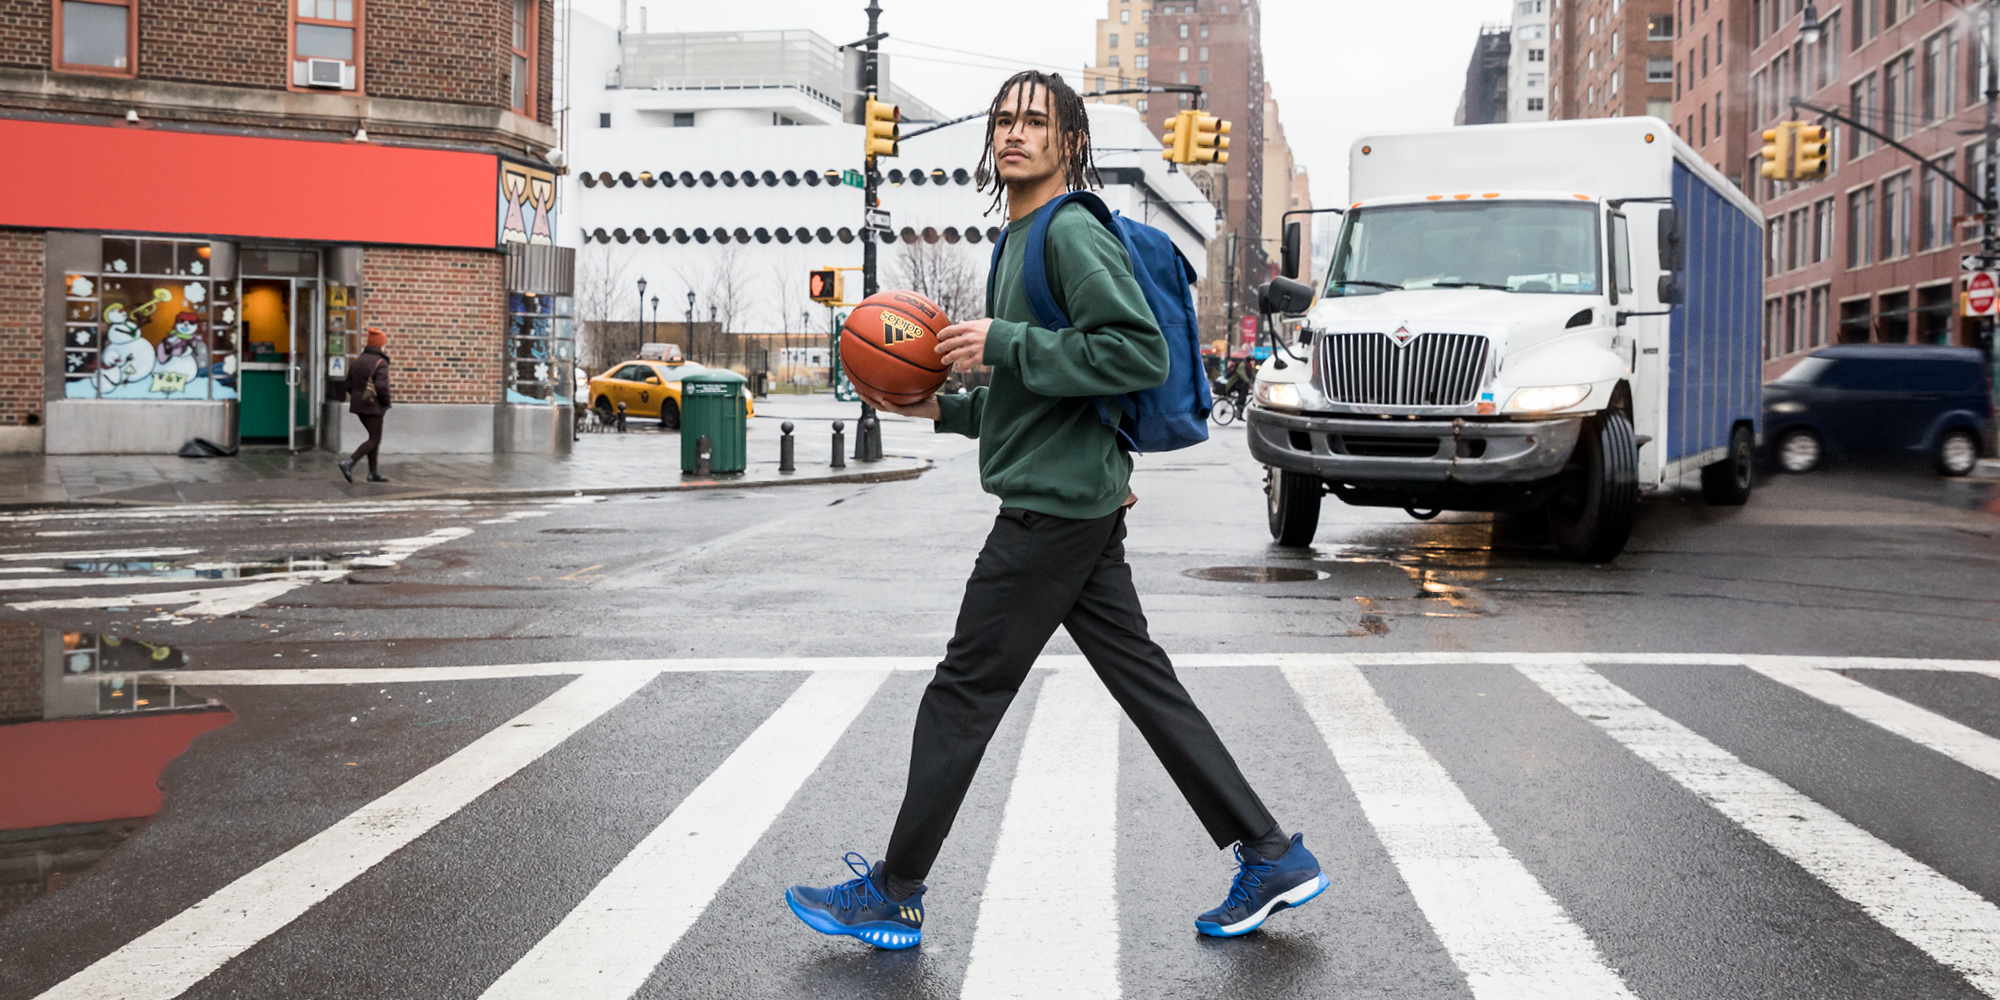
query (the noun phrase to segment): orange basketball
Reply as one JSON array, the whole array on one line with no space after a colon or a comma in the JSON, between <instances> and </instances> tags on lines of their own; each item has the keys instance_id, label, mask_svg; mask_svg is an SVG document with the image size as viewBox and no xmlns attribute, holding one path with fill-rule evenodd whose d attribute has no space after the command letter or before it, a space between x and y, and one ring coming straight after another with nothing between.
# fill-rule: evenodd
<instances>
[{"instance_id":1,"label":"orange basketball","mask_svg":"<svg viewBox=\"0 0 2000 1000\"><path fill-rule=\"evenodd\" d=\"M840 351L842 365L852 383L893 404L917 403L933 394L944 382L949 372L938 352L937 334L952 323L940 307L929 299L914 292L893 290L872 294L851 312L841 330Z\"/></svg>"}]
</instances>

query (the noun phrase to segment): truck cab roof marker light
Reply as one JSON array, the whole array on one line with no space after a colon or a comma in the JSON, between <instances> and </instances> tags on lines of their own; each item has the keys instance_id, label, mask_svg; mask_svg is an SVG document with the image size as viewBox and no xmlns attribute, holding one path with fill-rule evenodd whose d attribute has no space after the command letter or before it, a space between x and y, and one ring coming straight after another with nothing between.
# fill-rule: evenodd
<instances>
[{"instance_id":1,"label":"truck cab roof marker light","mask_svg":"<svg viewBox=\"0 0 2000 1000\"><path fill-rule=\"evenodd\" d=\"M1578 200L1587 201L1592 200L1591 196L1584 194L1574 194L1573 197Z\"/></svg>"},{"instance_id":2,"label":"truck cab roof marker light","mask_svg":"<svg viewBox=\"0 0 2000 1000\"><path fill-rule=\"evenodd\" d=\"M1496 192L1483 193L1483 197L1489 199L1495 199L1500 197L1500 194Z\"/></svg>"},{"instance_id":3,"label":"truck cab roof marker light","mask_svg":"<svg viewBox=\"0 0 2000 1000\"><path fill-rule=\"evenodd\" d=\"M1444 195L1432 195L1426 196L1426 200L1433 201L1438 201L1443 199Z\"/></svg>"},{"instance_id":4,"label":"truck cab roof marker light","mask_svg":"<svg viewBox=\"0 0 2000 1000\"><path fill-rule=\"evenodd\" d=\"M1462 193L1452 196L1456 200L1466 200L1471 198L1470 193Z\"/></svg>"}]
</instances>

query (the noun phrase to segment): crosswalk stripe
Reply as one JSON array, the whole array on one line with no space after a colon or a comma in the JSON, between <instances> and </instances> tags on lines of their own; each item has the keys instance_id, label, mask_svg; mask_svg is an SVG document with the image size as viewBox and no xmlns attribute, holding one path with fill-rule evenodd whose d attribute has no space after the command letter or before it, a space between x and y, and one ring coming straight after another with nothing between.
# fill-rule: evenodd
<instances>
[{"instance_id":1,"label":"crosswalk stripe","mask_svg":"<svg viewBox=\"0 0 2000 1000\"><path fill-rule=\"evenodd\" d=\"M1053 671L1043 682L1017 762L982 898L961 997L965 1000L1068 997L1113 1000L1119 996L1115 877L1119 708L1090 668L1075 667Z\"/></svg>"},{"instance_id":2,"label":"crosswalk stripe","mask_svg":"<svg viewBox=\"0 0 2000 1000\"><path fill-rule=\"evenodd\" d=\"M176 997L432 828L632 695L658 674L646 671L590 673L574 680L523 713L290 850L241 877L42 994L40 1000L166 1000Z\"/></svg>"},{"instance_id":3,"label":"crosswalk stripe","mask_svg":"<svg viewBox=\"0 0 2000 1000\"><path fill-rule=\"evenodd\" d=\"M2000 779L2000 740L1818 665L1787 658L1752 656L1745 658L1748 668L1896 735L1937 752L1996 779Z\"/></svg>"},{"instance_id":4,"label":"crosswalk stripe","mask_svg":"<svg viewBox=\"0 0 2000 1000\"><path fill-rule=\"evenodd\" d=\"M1284 672L1344 773L1364 813L1425 916L1478 1000L1541 1000L1548 997L1633 998L1623 981L1607 964L1594 943L1532 874L1507 850L1441 765L1400 723L1357 668L1343 665L1312 669L1289 665Z\"/></svg>"},{"instance_id":5,"label":"crosswalk stripe","mask_svg":"<svg viewBox=\"0 0 2000 1000\"><path fill-rule=\"evenodd\" d=\"M820 672L812 675L692 792L549 933L481 995L487 1000L614 1000L631 996L707 907L742 860L887 679L889 670L864 672Z\"/></svg>"},{"instance_id":6,"label":"crosswalk stripe","mask_svg":"<svg viewBox=\"0 0 2000 1000\"><path fill-rule=\"evenodd\" d=\"M1853 824L1768 773L1754 767L1651 707L1583 664L1519 664L1515 668L1565 705L1865 911L1876 921L1963 976L1987 996L2000 997L2000 908Z\"/></svg>"}]
</instances>

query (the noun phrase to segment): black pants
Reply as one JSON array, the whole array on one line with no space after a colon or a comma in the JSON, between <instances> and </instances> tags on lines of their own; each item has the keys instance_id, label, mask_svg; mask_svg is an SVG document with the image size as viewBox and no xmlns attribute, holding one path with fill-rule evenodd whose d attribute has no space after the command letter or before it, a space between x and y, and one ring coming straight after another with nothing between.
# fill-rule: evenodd
<instances>
[{"instance_id":1,"label":"black pants","mask_svg":"<svg viewBox=\"0 0 2000 1000\"><path fill-rule=\"evenodd\" d=\"M916 881L928 875L993 734L1038 655L1058 625L1064 626L1113 696L1146 739L1218 847L1263 836L1278 827L1176 675L1165 652L1151 640L1124 555L1124 511L1093 520L1075 520L1016 509L1002 509L969 578L953 639L922 699L914 731L907 791L885 857L887 872Z\"/></svg>"},{"instance_id":2,"label":"black pants","mask_svg":"<svg viewBox=\"0 0 2000 1000\"><path fill-rule=\"evenodd\" d=\"M383 415L356 415L368 435L368 439L354 451L349 461L357 463L365 456L368 462L369 474L374 475L377 471L377 457L383 431Z\"/></svg>"}]
</instances>

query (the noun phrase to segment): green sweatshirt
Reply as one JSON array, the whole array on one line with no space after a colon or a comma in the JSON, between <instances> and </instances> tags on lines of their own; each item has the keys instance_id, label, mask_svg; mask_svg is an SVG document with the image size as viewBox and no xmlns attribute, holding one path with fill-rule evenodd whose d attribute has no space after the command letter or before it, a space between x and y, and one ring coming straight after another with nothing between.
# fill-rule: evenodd
<instances>
[{"instance_id":1,"label":"green sweatshirt","mask_svg":"<svg viewBox=\"0 0 2000 1000\"><path fill-rule=\"evenodd\" d=\"M1065 205L1049 225L1045 259L1053 296L1075 327L1055 331L1038 327L1026 294L1022 270L1033 214L1010 224L995 283L994 310L982 360L993 368L990 385L965 394L938 396L941 413L935 429L979 439L981 486L1008 506L1079 520L1114 513L1127 500L1131 458L1118 447L1116 433L1102 423L1092 397L1140 391L1164 384L1170 368L1168 348L1132 271L1123 244L1083 206Z\"/></svg>"}]
</instances>

